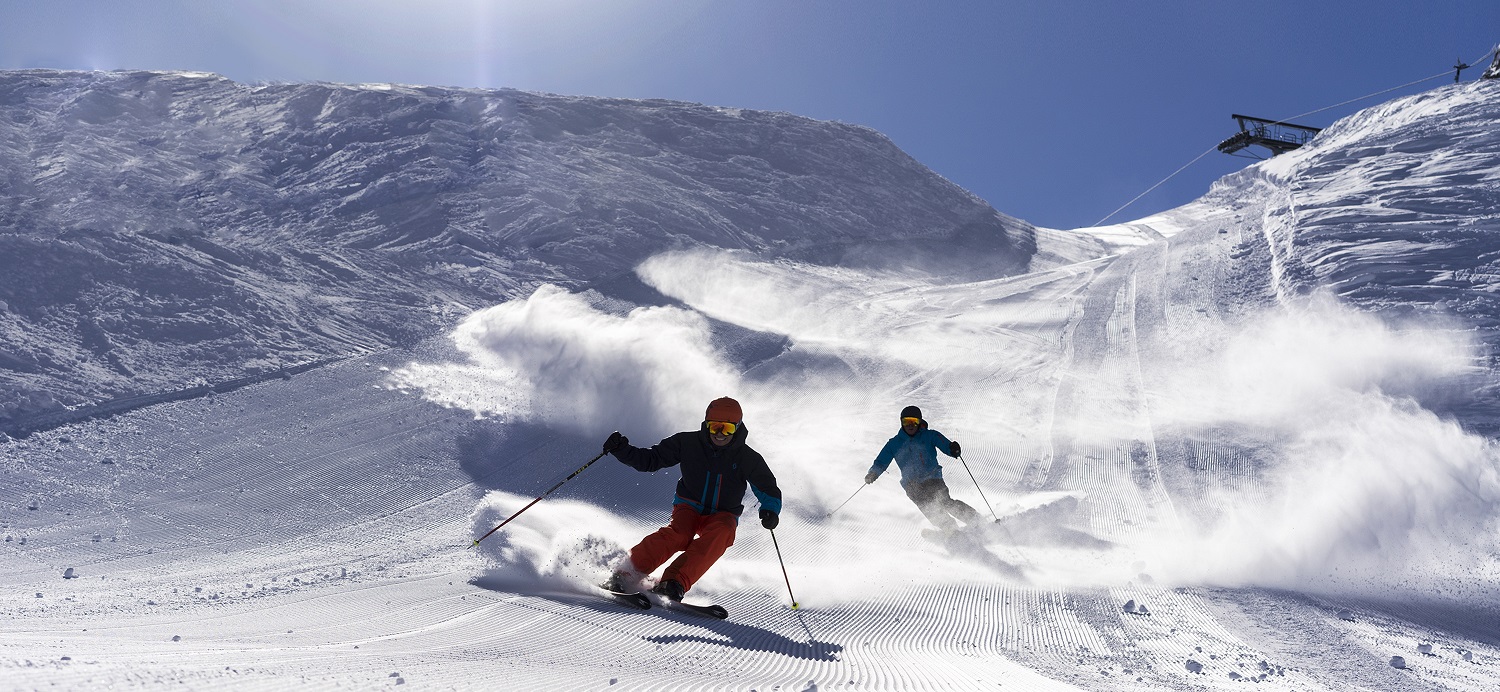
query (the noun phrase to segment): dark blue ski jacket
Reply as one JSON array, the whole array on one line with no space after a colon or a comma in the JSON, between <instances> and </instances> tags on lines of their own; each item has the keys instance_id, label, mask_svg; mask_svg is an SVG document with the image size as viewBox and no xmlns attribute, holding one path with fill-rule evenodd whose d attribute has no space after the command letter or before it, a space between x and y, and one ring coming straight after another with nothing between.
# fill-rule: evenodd
<instances>
[{"instance_id":1,"label":"dark blue ski jacket","mask_svg":"<svg viewBox=\"0 0 1500 692\"><path fill-rule=\"evenodd\" d=\"M618 460L640 471L649 472L673 466L680 466L681 478L676 488L674 504L687 504L702 514L730 512L738 516L744 511L743 500L747 485L753 490L763 509L768 509L779 514L781 509L781 494L774 476L762 456L745 443L748 431L742 423L728 444L720 448L711 443L705 422L699 430L677 433L648 448L639 448L623 443L611 452Z\"/></svg>"}]
</instances>

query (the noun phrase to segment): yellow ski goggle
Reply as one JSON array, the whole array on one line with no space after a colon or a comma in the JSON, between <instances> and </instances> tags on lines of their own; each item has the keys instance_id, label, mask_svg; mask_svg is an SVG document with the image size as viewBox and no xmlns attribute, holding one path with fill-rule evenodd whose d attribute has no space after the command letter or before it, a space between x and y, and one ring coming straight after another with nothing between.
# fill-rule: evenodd
<instances>
[{"instance_id":1,"label":"yellow ski goggle","mask_svg":"<svg viewBox=\"0 0 1500 692\"><path fill-rule=\"evenodd\" d=\"M733 435L737 429L737 425L734 423L718 421L707 421L706 424L708 432L713 435Z\"/></svg>"},{"instance_id":2,"label":"yellow ski goggle","mask_svg":"<svg viewBox=\"0 0 1500 692\"><path fill-rule=\"evenodd\" d=\"M901 420L903 426L909 425L913 425L915 426L920 425L922 419L914 417L903 417Z\"/></svg>"}]
</instances>

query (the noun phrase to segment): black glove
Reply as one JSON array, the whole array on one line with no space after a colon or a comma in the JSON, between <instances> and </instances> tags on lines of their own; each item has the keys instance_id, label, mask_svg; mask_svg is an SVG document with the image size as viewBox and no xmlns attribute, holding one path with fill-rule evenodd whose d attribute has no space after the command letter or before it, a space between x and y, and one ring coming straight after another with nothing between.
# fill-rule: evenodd
<instances>
[{"instance_id":1,"label":"black glove","mask_svg":"<svg viewBox=\"0 0 1500 692\"><path fill-rule=\"evenodd\" d=\"M617 431L614 431L603 444L603 452L611 452L624 446L628 445L628 438Z\"/></svg>"},{"instance_id":2,"label":"black glove","mask_svg":"<svg viewBox=\"0 0 1500 692\"><path fill-rule=\"evenodd\" d=\"M876 481L880 474L872 471L866 474L864 481L866 484L870 484Z\"/></svg>"},{"instance_id":3,"label":"black glove","mask_svg":"<svg viewBox=\"0 0 1500 692\"><path fill-rule=\"evenodd\" d=\"M961 447L957 441L951 441L949 450L951 456L956 457L961 456Z\"/></svg>"},{"instance_id":4,"label":"black glove","mask_svg":"<svg viewBox=\"0 0 1500 692\"><path fill-rule=\"evenodd\" d=\"M779 518L778 513L762 508L759 513L762 525L769 530L776 528L779 523Z\"/></svg>"}]
</instances>

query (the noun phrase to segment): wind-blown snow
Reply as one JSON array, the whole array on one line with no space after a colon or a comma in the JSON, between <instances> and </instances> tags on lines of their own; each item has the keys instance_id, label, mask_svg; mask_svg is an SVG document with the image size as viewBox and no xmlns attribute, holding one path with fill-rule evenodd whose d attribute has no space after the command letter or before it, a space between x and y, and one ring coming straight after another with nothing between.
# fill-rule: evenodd
<instances>
[{"instance_id":1,"label":"wind-blown snow","mask_svg":"<svg viewBox=\"0 0 1500 692\"><path fill-rule=\"evenodd\" d=\"M1492 690L1500 657L1500 461L1494 443L1497 324L1493 281L1499 84L1465 83L1382 105L1337 123L1307 147L1225 178L1194 204L1102 230L1048 231L1006 218L923 172L866 129L697 106L417 88L243 87L205 76L200 85L230 111L308 146L275 202L299 252L269 290L265 262L232 272L247 294L303 306L305 296L452 298L474 308L428 322L454 325L445 338L390 350L378 326L309 309L295 322L244 318L316 342L313 328L370 336L368 353L281 379L37 432L0 446L5 549L0 555L0 678L17 686L94 687L131 684L570 689L1237 689L1252 681L1287 689ZM750 442L774 468L787 501L775 539L756 522L753 497L733 547L688 596L725 605L731 618L714 622L664 608L636 612L599 597L591 586L668 513L675 473L640 474L605 456L477 546L471 543L591 459L614 428L640 446L699 424L706 401L725 394L743 402ZM984 535L933 541L891 472L869 487L861 479L907 403L965 448L963 461L943 459L953 495L1002 520ZM11 75L95 121L162 123L190 105L182 75ZM471 290L419 257L466 255L492 288ZM12 240L46 258L100 241L87 234L52 241L40 233ZM473 163L454 122L505 137ZM161 166L187 176L243 159L230 152ZM438 210L446 229L408 244L395 238ZM121 364L164 354L125 343L101 323ZM175 267L197 256L168 243L146 247ZM402 159L374 179L361 178L361 157ZM461 171L526 162L505 180ZM108 377L85 367L81 388L109 392ZM45 186L15 196L65 208ZM137 323L193 335L194 320ZM357 273L345 283L308 278L310 270ZM257 103L281 120L256 120L238 109ZM354 137L408 126L421 136Z\"/></svg>"},{"instance_id":2,"label":"wind-blown snow","mask_svg":"<svg viewBox=\"0 0 1500 692\"><path fill-rule=\"evenodd\" d=\"M583 434L614 424L664 435L673 428L668 421L690 419L718 392L730 389L736 378L728 362L710 349L708 323L700 314L671 307L641 307L621 317L597 311L584 300L557 287L544 285L528 298L480 311L465 320L454 333L458 348L474 357L482 381L447 378L457 388L443 396L445 401L487 414L497 414ZM431 376L409 370L413 384ZM503 402L486 401L498 395L506 396Z\"/></svg>"},{"instance_id":3,"label":"wind-blown snow","mask_svg":"<svg viewBox=\"0 0 1500 692\"><path fill-rule=\"evenodd\" d=\"M526 295L545 282L577 289L610 281L664 247L738 247L823 263L888 264L892 248L916 242L971 247L963 261L902 252L902 266L947 274L1012 273L1093 253L1098 247L1011 219L938 176L868 128L789 115L670 102L569 97L513 91L379 85L286 84L244 85L201 73L0 71L0 273L0 392L0 423L13 432L46 426L33 418L68 406L189 386L198 378L214 381L418 341L444 332L472 310Z\"/></svg>"},{"instance_id":4,"label":"wind-blown snow","mask_svg":"<svg viewBox=\"0 0 1500 692\"><path fill-rule=\"evenodd\" d=\"M1187 580L1327 589L1426 591L1493 571L1500 548L1494 538L1500 515L1500 478L1494 444L1416 404L1426 393L1454 387L1472 369L1474 345L1459 333L1396 329L1366 313L1354 312L1323 294L1287 310L1273 310L1214 340L1218 353L1186 348L1177 354L1172 383L1154 396L1155 425L1184 429L1235 431L1235 436L1256 441L1257 457L1269 465L1258 487L1232 487L1215 492L1205 504L1216 506L1210 522L1196 528L1202 535L1167 548Z\"/></svg>"}]
</instances>

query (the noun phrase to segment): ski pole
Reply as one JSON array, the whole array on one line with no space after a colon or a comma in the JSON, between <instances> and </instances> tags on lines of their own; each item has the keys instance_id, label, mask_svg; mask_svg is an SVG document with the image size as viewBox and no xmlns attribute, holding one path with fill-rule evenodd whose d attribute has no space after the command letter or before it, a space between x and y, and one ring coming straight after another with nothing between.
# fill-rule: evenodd
<instances>
[{"instance_id":1,"label":"ski pole","mask_svg":"<svg viewBox=\"0 0 1500 692\"><path fill-rule=\"evenodd\" d=\"M976 479L972 473L962 455L959 455L959 459L974 482L978 491L986 505L990 510L995 521L998 523L998 517L993 508L988 501Z\"/></svg>"},{"instance_id":2,"label":"ski pole","mask_svg":"<svg viewBox=\"0 0 1500 692\"><path fill-rule=\"evenodd\" d=\"M578 475L613 449L603 451L538 497L516 512L485 534L474 541L470 548L477 546L480 542L494 533L531 507L559 488L564 484Z\"/></svg>"},{"instance_id":3,"label":"ski pole","mask_svg":"<svg viewBox=\"0 0 1500 692\"><path fill-rule=\"evenodd\" d=\"M862 485L847 499L837 507L826 515L824 519L830 518L840 509L850 501L869 483Z\"/></svg>"},{"instance_id":4,"label":"ski pole","mask_svg":"<svg viewBox=\"0 0 1500 692\"><path fill-rule=\"evenodd\" d=\"M788 575L779 549L779 545L776 539L774 529L771 529L770 531L773 542L784 577L792 603L792 610L798 610L799 605L792 591L790 584Z\"/></svg>"}]
</instances>

